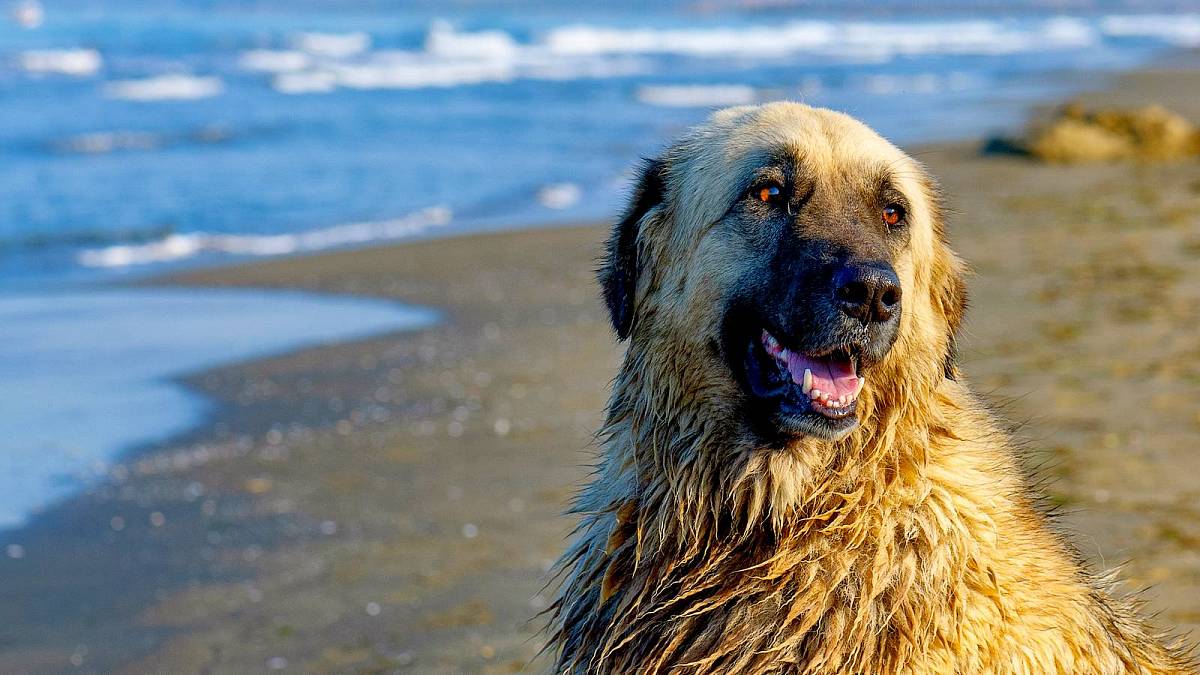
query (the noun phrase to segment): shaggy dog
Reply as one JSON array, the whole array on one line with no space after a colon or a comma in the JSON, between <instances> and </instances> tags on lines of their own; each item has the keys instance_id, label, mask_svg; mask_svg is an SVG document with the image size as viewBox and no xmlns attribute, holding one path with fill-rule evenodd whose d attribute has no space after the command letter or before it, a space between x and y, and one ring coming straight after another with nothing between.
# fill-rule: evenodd
<instances>
[{"instance_id":1,"label":"shaggy dog","mask_svg":"<svg viewBox=\"0 0 1200 675\"><path fill-rule=\"evenodd\" d=\"M564 584L551 610L551 644L560 672L1047 673L1188 672L1189 657L1152 636L1128 600L1112 596L1039 512L1004 433L966 388L954 362L954 336L965 310L964 265L946 245L934 185L920 165L857 121L841 114L789 102L719 111L645 168L626 216L614 229L598 276L618 335L629 343L607 410L600 465L574 505L582 518L575 542L559 562Z\"/></svg>"}]
</instances>

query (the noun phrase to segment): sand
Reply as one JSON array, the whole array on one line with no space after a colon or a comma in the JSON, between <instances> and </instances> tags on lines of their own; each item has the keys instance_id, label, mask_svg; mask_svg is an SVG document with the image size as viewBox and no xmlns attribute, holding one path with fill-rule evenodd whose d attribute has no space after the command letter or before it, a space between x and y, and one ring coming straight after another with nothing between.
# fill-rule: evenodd
<instances>
[{"instance_id":1,"label":"sand","mask_svg":"<svg viewBox=\"0 0 1200 675\"><path fill-rule=\"evenodd\" d=\"M560 514L593 458L592 438L620 355L592 280L602 225L471 236L194 272L161 283L296 288L394 298L443 310L438 328L341 344L195 375L185 383L221 403L217 420L183 438L130 455L127 478L61 505L21 533L24 558L0 560L0 671L115 670L129 672L255 672L275 668L306 672L505 672L542 669L534 616L547 602L545 571L562 547L572 521ZM1012 422L1068 533L1094 566L1124 565L1124 579L1140 590L1160 626L1189 632L1200 624L1200 163L1047 167L1019 157L983 157L974 142L917 151L942 182L949 201L954 245L973 264L972 305L961 357L972 384ZM1125 76L1096 100L1127 104L1155 101L1200 120L1200 73L1168 69Z\"/></svg>"}]
</instances>

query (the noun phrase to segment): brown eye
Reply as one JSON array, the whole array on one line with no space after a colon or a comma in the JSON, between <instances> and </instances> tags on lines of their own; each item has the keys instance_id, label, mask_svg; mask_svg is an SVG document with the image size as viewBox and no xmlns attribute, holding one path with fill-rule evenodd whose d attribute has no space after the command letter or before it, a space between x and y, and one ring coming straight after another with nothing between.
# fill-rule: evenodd
<instances>
[{"instance_id":1,"label":"brown eye","mask_svg":"<svg viewBox=\"0 0 1200 675\"><path fill-rule=\"evenodd\" d=\"M887 225L891 226L895 225L903 218L905 213L903 207L893 204L891 204L884 207L882 211L883 220Z\"/></svg>"},{"instance_id":2,"label":"brown eye","mask_svg":"<svg viewBox=\"0 0 1200 675\"><path fill-rule=\"evenodd\" d=\"M780 188L776 185L770 185L759 189L758 196L761 202L768 203L775 201L781 193Z\"/></svg>"}]
</instances>

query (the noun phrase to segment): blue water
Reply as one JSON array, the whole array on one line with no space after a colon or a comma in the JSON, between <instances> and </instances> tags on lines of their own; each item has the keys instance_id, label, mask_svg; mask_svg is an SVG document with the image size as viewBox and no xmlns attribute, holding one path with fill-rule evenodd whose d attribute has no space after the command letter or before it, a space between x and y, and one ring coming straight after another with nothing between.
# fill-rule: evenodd
<instances>
[{"instance_id":1,"label":"blue water","mask_svg":"<svg viewBox=\"0 0 1200 675\"><path fill-rule=\"evenodd\" d=\"M936 2L748 3L714 0L659 2L407 2L379 0L221 2L213 0L45 0L37 28L0 20L0 282L101 278L158 263L284 253L521 223L599 218L615 209L632 163L715 106L787 97L848 110L904 144L1015 127L1031 102L1055 99L1069 88L1092 85L1100 74L1137 65L1171 47L1200 45L1200 16L1196 2Z\"/></svg>"},{"instance_id":2,"label":"blue water","mask_svg":"<svg viewBox=\"0 0 1200 675\"><path fill-rule=\"evenodd\" d=\"M617 209L632 164L715 107L789 97L852 112L902 144L1017 128L1031 103L1050 101L1175 48L1200 46L1200 9L1195 2L1093 0L764 2L709 0L574 2L479 0L0 0L0 345L0 525L13 524L61 496L124 449L166 438L206 419L209 404L170 383L172 377L231 361L426 323L428 314L390 304L252 291L99 290L106 283L169 268L513 226L605 218Z\"/></svg>"},{"instance_id":3,"label":"blue water","mask_svg":"<svg viewBox=\"0 0 1200 675\"><path fill-rule=\"evenodd\" d=\"M29 513L47 505L93 477L107 475L109 463L125 448L164 439L202 422L210 412L210 402L173 382L174 378L220 365L325 343L429 325L436 318L432 312L375 300L354 300L279 291L122 289L118 290L0 294L0 372L3 384L0 388L0 528L20 524Z\"/></svg>"}]
</instances>

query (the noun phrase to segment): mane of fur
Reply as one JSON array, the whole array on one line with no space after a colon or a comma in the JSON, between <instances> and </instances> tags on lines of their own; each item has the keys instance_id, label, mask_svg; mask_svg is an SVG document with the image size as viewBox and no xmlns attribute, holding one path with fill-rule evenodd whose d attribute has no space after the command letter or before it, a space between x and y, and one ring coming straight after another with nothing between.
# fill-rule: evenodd
<instances>
[{"instance_id":1,"label":"mane of fur","mask_svg":"<svg viewBox=\"0 0 1200 675\"><path fill-rule=\"evenodd\" d=\"M762 448L732 420L734 395L699 347L670 338L671 327L655 313L666 310L650 301L639 308L625 361L616 380L600 439L602 454L595 476L573 504L581 519L573 544L558 563L563 585L551 612L550 640L559 672L671 673L910 673L1149 673L1190 672L1183 651L1163 647L1136 617L1134 604L1110 593L1107 580L1090 577L1071 548L1053 532L1030 496L1010 443L961 382L949 378L928 336L906 331L859 398L859 427L837 443L806 438L783 448ZM947 249L923 269L926 284L959 274L961 265ZM959 318L935 296L933 306L944 347ZM658 212L648 222L672 217Z\"/></svg>"}]
</instances>

